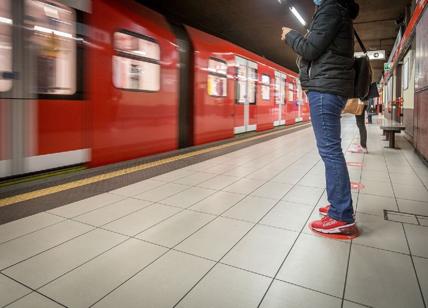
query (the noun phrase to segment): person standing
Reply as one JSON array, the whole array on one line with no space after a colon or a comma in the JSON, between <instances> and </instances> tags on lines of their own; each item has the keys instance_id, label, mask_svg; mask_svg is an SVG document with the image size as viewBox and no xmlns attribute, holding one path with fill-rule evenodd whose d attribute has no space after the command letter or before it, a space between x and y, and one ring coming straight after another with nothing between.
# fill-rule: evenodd
<instances>
[{"instance_id":1,"label":"person standing","mask_svg":"<svg viewBox=\"0 0 428 308\"><path fill-rule=\"evenodd\" d=\"M367 101L365 101L365 105L363 111L361 115L355 115L356 121L357 126L359 130L361 151L361 149L363 153L368 154L367 145L367 131L365 123L365 116L367 108Z\"/></svg>"},{"instance_id":2,"label":"person standing","mask_svg":"<svg viewBox=\"0 0 428 308\"><path fill-rule=\"evenodd\" d=\"M351 234L356 231L349 175L341 144L341 113L348 98L353 97L355 72L353 68L354 60L354 39L353 20L358 16L359 6L352 0L314 0L316 10L308 32L305 36L296 31L283 26L281 39L285 41L298 55L297 63L299 68L301 85L308 95L310 106L311 119L319 153L325 165L328 200L330 204L320 209L323 218L310 223L311 230L323 234Z\"/></svg>"}]
</instances>

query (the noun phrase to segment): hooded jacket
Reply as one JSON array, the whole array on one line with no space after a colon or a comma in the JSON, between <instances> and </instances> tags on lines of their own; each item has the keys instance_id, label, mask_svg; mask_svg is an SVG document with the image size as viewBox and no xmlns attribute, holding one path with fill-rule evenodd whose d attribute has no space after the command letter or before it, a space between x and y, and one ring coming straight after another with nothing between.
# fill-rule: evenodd
<instances>
[{"instance_id":1,"label":"hooded jacket","mask_svg":"<svg viewBox=\"0 0 428 308\"><path fill-rule=\"evenodd\" d=\"M355 73L353 68L354 60L354 41L353 20L358 16L359 6L352 0L323 0L321 4L317 9L313 17L308 33L304 36L298 32L293 30L286 35L286 43L299 55L297 62L299 68L301 84L304 90L309 91L315 91L329 93L348 98L353 96L354 88L354 79Z\"/></svg>"}]
</instances>

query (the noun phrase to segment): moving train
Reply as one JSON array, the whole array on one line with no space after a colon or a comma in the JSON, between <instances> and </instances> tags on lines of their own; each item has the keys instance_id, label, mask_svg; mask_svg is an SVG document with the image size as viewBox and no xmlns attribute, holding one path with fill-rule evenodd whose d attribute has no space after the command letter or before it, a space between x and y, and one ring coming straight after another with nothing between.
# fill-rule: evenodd
<instances>
[{"instance_id":1,"label":"moving train","mask_svg":"<svg viewBox=\"0 0 428 308\"><path fill-rule=\"evenodd\" d=\"M296 73L229 42L186 25L169 22L165 17L134 1L100 0L96 1L40 0L2 0L0 4L0 178L24 174L79 164L86 164L91 167L127 160L176 149L231 138L236 134L267 130L283 125L289 125L310 120L307 97L301 89Z\"/></svg>"}]
</instances>

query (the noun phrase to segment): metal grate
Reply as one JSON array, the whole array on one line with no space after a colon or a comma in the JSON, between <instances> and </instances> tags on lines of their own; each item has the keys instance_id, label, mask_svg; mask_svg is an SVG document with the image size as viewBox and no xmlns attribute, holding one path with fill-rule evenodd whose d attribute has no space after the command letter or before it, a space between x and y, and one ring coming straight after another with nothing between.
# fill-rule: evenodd
<instances>
[{"instance_id":1,"label":"metal grate","mask_svg":"<svg viewBox=\"0 0 428 308\"><path fill-rule=\"evenodd\" d=\"M424 226L428 227L428 216L410 213L401 212L392 210L384 210L384 219L387 221L397 222L415 225Z\"/></svg>"}]
</instances>

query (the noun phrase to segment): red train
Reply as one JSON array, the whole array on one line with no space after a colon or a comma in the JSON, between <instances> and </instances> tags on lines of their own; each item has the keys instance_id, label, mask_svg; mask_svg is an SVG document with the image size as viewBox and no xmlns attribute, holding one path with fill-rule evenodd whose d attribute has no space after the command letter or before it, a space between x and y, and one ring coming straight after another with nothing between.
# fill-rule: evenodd
<instances>
[{"instance_id":1,"label":"red train","mask_svg":"<svg viewBox=\"0 0 428 308\"><path fill-rule=\"evenodd\" d=\"M4 177L84 163L94 166L126 160L184 147L230 138L239 133L267 130L279 125L287 125L309 120L309 110L306 96L302 91L295 73L231 43L188 26L169 23L165 17L133 1L100 0L96 1L77 1L70 8L71 1L5 0L0 5L0 177Z\"/></svg>"}]
</instances>

